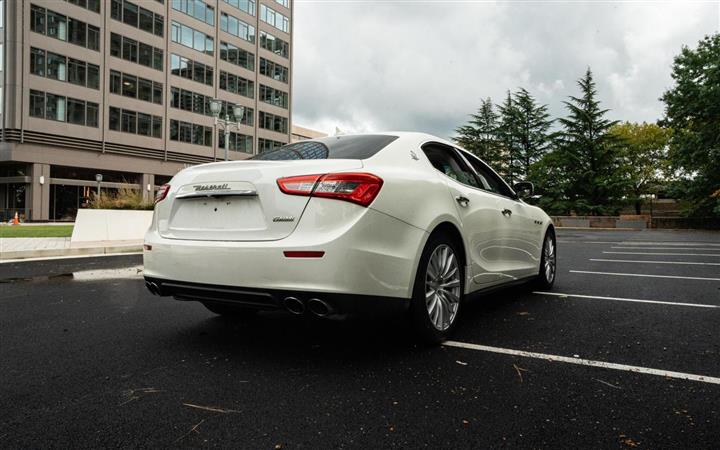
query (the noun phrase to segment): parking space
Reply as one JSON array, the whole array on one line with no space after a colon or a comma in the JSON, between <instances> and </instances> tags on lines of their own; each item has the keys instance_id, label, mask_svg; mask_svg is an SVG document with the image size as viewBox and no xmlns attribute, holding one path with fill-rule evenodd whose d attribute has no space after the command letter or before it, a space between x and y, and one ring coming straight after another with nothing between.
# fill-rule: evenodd
<instances>
[{"instance_id":1,"label":"parking space","mask_svg":"<svg viewBox=\"0 0 720 450\"><path fill-rule=\"evenodd\" d=\"M62 263L62 270L38 263L0 266L4 278L27 278L0 285L0 358L3 375L0 393L5 405L0 412L0 447L205 446L260 448L389 447L465 448L492 447L574 448L671 447L712 448L720 438L720 250L720 234L705 232L607 232L559 231L558 280L552 292L539 292L526 285L499 291L467 305L454 341L433 349L415 345L404 319L329 322L267 313L250 322L229 321L207 312L201 305L151 297L145 290L140 277L127 270L109 271L138 264L137 257ZM43 273L76 270L84 264L98 264L104 277L43 277Z\"/></svg>"}]
</instances>

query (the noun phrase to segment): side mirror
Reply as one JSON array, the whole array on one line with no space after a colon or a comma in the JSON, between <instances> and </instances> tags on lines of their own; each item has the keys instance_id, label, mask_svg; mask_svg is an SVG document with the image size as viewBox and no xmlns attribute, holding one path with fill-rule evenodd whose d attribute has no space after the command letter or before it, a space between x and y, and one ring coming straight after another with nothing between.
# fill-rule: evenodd
<instances>
[{"instance_id":1,"label":"side mirror","mask_svg":"<svg viewBox=\"0 0 720 450\"><path fill-rule=\"evenodd\" d=\"M513 189L519 198L531 198L534 194L534 187L533 183L529 182L520 182L513 185Z\"/></svg>"}]
</instances>

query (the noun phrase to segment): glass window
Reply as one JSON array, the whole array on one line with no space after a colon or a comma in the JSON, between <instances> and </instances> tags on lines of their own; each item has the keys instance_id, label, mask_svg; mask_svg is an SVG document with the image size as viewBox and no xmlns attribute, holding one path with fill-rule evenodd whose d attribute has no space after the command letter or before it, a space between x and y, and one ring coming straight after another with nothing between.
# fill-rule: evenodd
<instances>
[{"instance_id":1,"label":"glass window","mask_svg":"<svg viewBox=\"0 0 720 450\"><path fill-rule=\"evenodd\" d=\"M471 186L476 188L480 188L478 181L469 167L458 156L453 148L444 145L431 143L423 146L422 149L435 169L460 183Z\"/></svg>"},{"instance_id":2,"label":"glass window","mask_svg":"<svg viewBox=\"0 0 720 450\"><path fill-rule=\"evenodd\" d=\"M160 15L155 15L154 20L154 34L161 37L164 36L164 17Z\"/></svg>"},{"instance_id":3,"label":"glass window","mask_svg":"<svg viewBox=\"0 0 720 450\"><path fill-rule=\"evenodd\" d=\"M87 25L83 22L69 18L68 23L69 36L68 41L74 44L79 45L85 47L87 46Z\"/></svg>"},{"instance_id":4,"label":"glass window","mask_svg":"<svg viewBox=\"0 0 720 450\"><path fill-rule=\"evenodd\" d=\"M152 81L142 78L138 78L138 99L150 102L152 101L153 90L152 85Z\"/></svg>"},{"instance_id":5,"label":"glass window","mask_svg":"<svg viewBox=\"0 0 720 450\"><path fill-rule=\"evenodd\" d=\"M121 94L122 78L122 74L119 72L111 69L110 74L110 92L114 94Z\"/></svg>"},{"instance_id":6,"label":"glass window","mask_svg":"<svg viewBox=\"0 0 720 450\"><path fill-rule=\"evenodd\" d=\"M179 76L180 74L180 61L181 59L179 55L173 54L171 56L171 74Z\"/></svg>"},{"instance_id":7,"label":"glass window","mask_svg":"<svg viewBox=\"0 0 720 450\"><path fill-rule=\"evenodd\" d=\"M134 62L138 62L138 42L134 40L126 38L123 38L123 59L125 59Z\"/></svg>"},{"instance_id":8,"label":"glass window","mask_svg":"<svg viewBox=\"0 0 720 450\"><path fill-rule=\"evenodd\" d=\"M128 97L137 98L137 78L131 75L123 74L122 81L122 95Z\"/></svg>"},{"instance_id":9,"label":"glass window","mask_svg":"<svg viewBox=\"0 0 720 450\"><path fill-rule=\"evenodd\" d=\"M30 110L29 112L30 116L34 117L45 118L45 93L40 91L30 90Z\"/></svg>"},{"instance_id":10,"label":"glass window","mask_svg":"<svg viewBox=\"0 0 720 450\"><path fill-rule=\"evenodd\" d=\"M97 103L87 102L86 107L86 126L93 127L98 127L99 106Z\"/></svg>"},{"instance_id":11,"label":"glass window","mask_svg":"<svg viewBox=\"0 0 720 450\"><path fill-rule=\"evenodd\" d=\"M84 61L82 61L70 58L68 61L68 80L70 83L77 84L82 86L86 86L86 65Z\"/></svg>"},{"instance_id":12,"label":"glass window","mask_svg":"<svg viewBox=\"0 0 720 450\"><path fill-rule=\"evenodd\" d=\"M482 185L481 188L497 194L509 197L513 197L513 194L511 190L502 179L491 170L488 166L475 156L467 152L462 152L463 156L465 157L476 172Z\"/></svg>"},{"instance_id":13,"label":"glass window","mask_svg":"<svg viewBox=\"0 0 720 450\"><path fill-rule=\"evenodd\" d=\"M117 57L121 57L122 51L122 38L119 34L111 33L110 50L110 55Z\"/></svg>"},{"instance_id":14,"label":"glass window","mask_svg":"<svg viewBox=\"0 0 720 450\"><path fill-rule=\"evenodd\" d=\"M129 133L136 134L137 130L137 113L133 111L126 110L122 110L121 121L121 131Z\"/></svg>"},{"instance_id":15,"label":"glass window","mask_svg":"<svg viewBox=\"0 0 720 450\"><path fill-rule=\"evenodd\" d=\"M47 74L48 78L50 78L62 81L66 81L66 59L64 56L48 52L47 55Z\"/></svg>"},{"instance_id":16,"label":"glass window","mask_svg":"<svg viewBox=\"0 0 720 450\"><path fill-rule=\"evenodd\" d=\"M138 60L139 64L146 66L151 67L153 63L153 47L141 42L139 45L139 58Z\"/></svg>"},{"instance_id":17,"label":"glass window","mask_svg":"<svg viewBox=\"0 0 720 450\"><path fill-rule=\"evenodd\" d=\"M203 145L204 133L203 126L201 125L194 124L193 126L192 137L192 143L198 145Z\"/></svg>"},{"instance_id":18,"label":"glass window","mask_svg":"<svg viewBox=\"0 0 720 450\"><path fill-rule=\"evenodd\" d=\"M196 63L193 68L193 80L199 82L204 83L205 77L205 72L204 74L205 67L204 65Z\"/></svg>"},{"instance_id":19,"label":"glass window","mask_svg":"<svg viewBox=\"0 0 720 450\"><path fill-rule=\"evenodd\" d=\"M137 128L137 133L140 135L151 136L152 120L151 115L142 113L138 113L137 119L138 123Z\"/></svg>"},{"instance_id":20,"label":"glass window","mask_svg":"<svg viewBox=\"0 0 720 450\"><path fill-rule=\"evenodd\" d=\"M123 22L134 27L138 28L138 6L130 2L124 1L123 4Z\"/></svg>"},{"instance_id":21,"label":"glass window","mask_svg":"<svg viewBox=\"0 0 720 450\"><path fill-rule=\"evenodd\" d=\"M67 98L67 122L72 124L85 125L85 102L77 99Z\"/></svg>"},{"instance_id":22,"label":"glass window","mask_svg":"<svg viewBox=\"0 0 720 450\"><path fill-rule=\"evenodd\" d=\"M32 74L33 74L45 77L45 51L41 49L31 48L30 69Z\"/></svg>"},{"instance_id":23,"label":"glass window","mask_svg":"<svg viewBox=\"0 0 720 450\"><path fill-rule=\"evenodd\" d=\"M87 0L87 9L97 13L101 12L100 11L100 1L102 0Z\"/></svg>"},{"instance_id":24,"label":"glass window","mask_svg":"<svg viewBox=\"0 0 720 450\"><path fill-rule=\"evenodd\" d=\"M161 83L153 82L153 103L160 104L162 104L163 94L163 84Z\"/></svg>"},{"instance_id":25,"label":"glass window","mask_svg":"<svg viewBox=\"0 0 720 450\"><path fill-rule=\"evenodd\" d=\"M120 126L120 118L121 116L120 109L115 107L109 107L109 129L117 131L120 131L121 127Z\"/></svg>"},{"instance_id":26,"label":"glass window","mask_svg":"<svg viewBox=\"0 0 720 450\"><path fill-rule=\"evenodd\" d=\"M171 118L170 123L170 140L177 141L179 140L178 121Z\"/></svg>"},{"instance_id":27,"label":"glass window","mask_svg":"<svg viewBox=\"0 0 720 450\"><path fill-rule=\"evenodd\" d=\"M50 120L65 121L65 114L66 110L65 105L66 101L65 97L47 93L46 96L46 111L45 118Z\"/></svg>"},{"instance_id":28,"label":"glass window","mask_svg":"<svg viewBox=\"0 0 720 450\"><path fill-rule=\"evenodd\" d=\"M47 35L61 40L66 41L67 39L67 18L63 15L58 14L51 11L47 11Z\"/></svg>"},{"instance_id":29,"label":"glass window","mask_svg":"<svg viewBox=\"0 0 720 450\"><path fill-rule=\"evenodd\" d=\"M111 18L120 21L122 18L122 0L111 0Z\"/></svg>"},{"instance_id":30,"label":"glass window","mask_svg":"<svg viewBox=\"0 0 720 450\"><path fill-rule=\"evenodd\" d=\"M153 55L153 68L157 70L163 70L163 60L164 52L162 49L154 48Z\"/></svg>"},{"instance_id":31,"label":"glass window","mask_svg":"<svg viewBox=\"0 0 720 450\"><path fill-rule=\"evenodd\" d=\"M39 33L46 34L46 9L35 5L31 5L31 30Z\"/></svg>"},{"instance_id":32,"label":"glass window","mask_svg":"<svg viewBox=\"0 0 720 450\"><path fill-rule=\"evenodd\" d=\"M87 48L94 50L99 51L100 33L100 29L97 27L88 24L87 29Z\"/></svg>"},{"instance_id":33,"label":"glass window","mask_svg":"<svg viewBox=\"0 0 720 450\"><path fill-rule=\"evenodd\" d=\"M152 125L153 127L152 136L156 138L162 138L162 117L158 116L153 116L153 121Z\"/></svg>"},{"instance_id":34,"label":"glass window","mask_svg":"<svg viewBox=\"0 0 720 450\"><path fill-rule=\"evenodd\" d=\"M151 33L153 33L154 21L154 16L152 12L143 8L140 8L139 17L139 28L144 31Z\"/></svg>"},{"instance_id":35,"label":"glass window","mask_svg":"<svg viewBox=\"0 0 720 450\"><path fill-rule=\"evenodd\" d=\"M273 151L256 156L250 159L271 160L321 159L365 159L370 158L398 138L397 136L383 135L361 135L359 136L337 136L317 140L305 141L285 145ZM261 146L261 150L266 151L276 145L277 141L272 141L273 143L264 142Z\"/></svg>"},{"instance_id":36,"label":"glass window","mask_svg":"<svg viewBox=\"0 0 720 450\"><path fill-rule=\"evenodd\" d=\"M95 89L99 89L99 66L93 64L87 63L87 87Z\"/></svg>"},{"instance_id":37,"label":"glass window","mask_svg":"<svg viewBox=\"0 0 720 450\"><path fill-rule=\"evenodd\" d=\"M180 122L179 125L179 140L182 142L191 142L191 137L192 129L191 124L184 122Z\"/></svg>"}]
</instances>

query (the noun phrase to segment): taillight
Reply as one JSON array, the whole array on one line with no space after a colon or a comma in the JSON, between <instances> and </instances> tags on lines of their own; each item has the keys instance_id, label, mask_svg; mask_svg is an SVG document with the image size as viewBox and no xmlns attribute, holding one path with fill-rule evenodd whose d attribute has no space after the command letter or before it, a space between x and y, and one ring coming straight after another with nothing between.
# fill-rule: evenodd
<instances>
[{"instance_id":1,"label":"taillight","mask_svg":"<svg viewBox=\"0 0 720 450\"><path fill-rule=\"evenodd\" d=\"M358 204L367 207L377 196L383 183L383 179L368 173L333 173L322 175L308 175L283 178L276 180L281 191L287 194L339 199Z\"/></svg>"},{"instance_id":2,"label":"taillight","mask_svg":"<svg viewBox=\"0 0 720 450\"><path fill-rule=\"evenodd\" d=\"M171 186L168 184L164 184L158 190L156 194L154 203L156 204L166 198Z\"/></svg>"}]
</instances>

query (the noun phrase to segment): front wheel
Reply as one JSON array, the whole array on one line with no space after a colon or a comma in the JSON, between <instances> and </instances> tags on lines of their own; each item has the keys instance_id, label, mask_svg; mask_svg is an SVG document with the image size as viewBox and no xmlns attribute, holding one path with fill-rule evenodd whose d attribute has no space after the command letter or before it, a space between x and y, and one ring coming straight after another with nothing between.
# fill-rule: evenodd
<instances>
[{"instance_id":1,"label":"front wheel","mask_svg":"<svg viewBox=\"0 0 720 450\"><path fill-rule=\"evenodd\" d=\"M413 326L419 337L426 343L435 344L445 341L455 327L461 308L461 301L464 290L464 270L463 263L458 257L457 245L454 241L443 235L438 235L430 238L421 256L414 286L410 312Z\"/></svg>"},{"instance_id":2,"label":"front wheel","mask_svg":"<svg viewBox=\"0 0 720 450\"><path fill-rule=\"evenodd\" d=\"M543 243L542 252L539 271L536 283L539 289L548 290L552 288L556 277L557 262L556 241L553 230L547 230Z\"/></svg>"}]
</instances>

